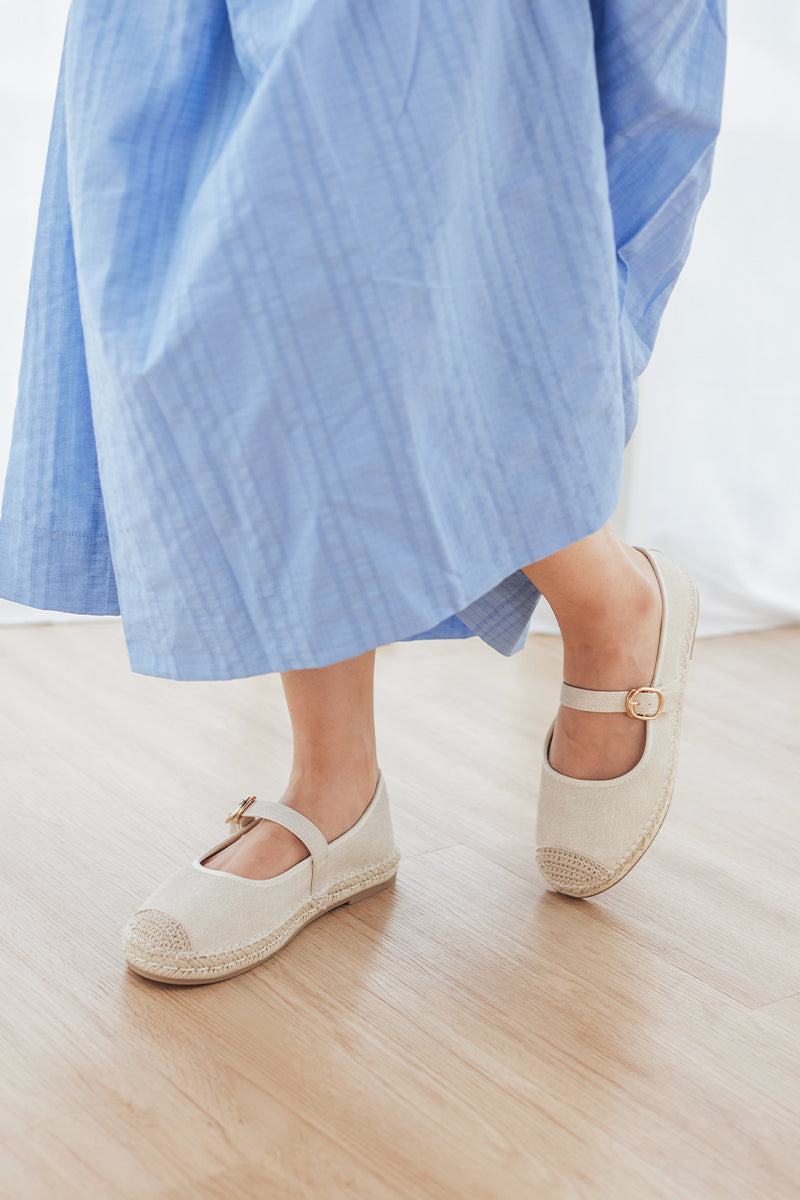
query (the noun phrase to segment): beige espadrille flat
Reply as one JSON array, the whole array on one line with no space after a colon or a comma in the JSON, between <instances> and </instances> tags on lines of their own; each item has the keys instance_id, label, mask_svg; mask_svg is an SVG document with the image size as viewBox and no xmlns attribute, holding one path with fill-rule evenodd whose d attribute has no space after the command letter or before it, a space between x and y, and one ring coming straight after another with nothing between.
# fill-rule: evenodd
<instances>
[{"instance_id":1,"label":"beige espadrille flat","mask_svg":"<svg viewBox=\"0 0 800 1200\"><path fill-rule=\"evenodd\" d=\"M309 922L335 907L365 898L392 883L400 856L394 844L388 796L382 771L375 791L367 810L352 828L329 844L312 821L282 803L258 801L254 796L242 801L226 819L235 832L160 884L131 917L123 932L124 953L131 969L148 978L177 984L200 984L229 978L252 968L272 956ZM275 878L257 881L203 866L203 861L237 840L258 817L273 821L292 831L308 849L310 856Z\"/></svg>"},{"instance_id":2,"label":"beige espadrille flat","mask_svg":"<svg viewBox=\"0 0 800 1200\"><path fill-rule=\"evenodd\" d=\"M560 700L562 705L593 712L626 712L633 719L647 721L644 753L634 768L618 778L597 781L572 778L554 770L548 761L555 720L551 724L544 742L536 838L538 867L554 891L584 898L606 890L623 878L645 853L663 823L673 792L677 766L680 727L688 664L692 655L698 614L698 593L689 576L659 551L636 547L648 557L658 578L663 606L660 638L654 676L648 685L627 691L598 691L562 684Z\"/></svg>"}]
</instances>

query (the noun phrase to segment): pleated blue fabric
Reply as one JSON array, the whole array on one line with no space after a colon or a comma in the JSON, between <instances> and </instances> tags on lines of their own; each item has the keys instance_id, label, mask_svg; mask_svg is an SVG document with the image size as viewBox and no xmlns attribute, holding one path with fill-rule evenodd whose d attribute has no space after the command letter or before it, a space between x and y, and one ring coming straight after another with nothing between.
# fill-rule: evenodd
<instances>
[{"instance_id":1,"label":"pleated blue fabric","mask_svg":"<svg viewBox=\"0 0 800 1200\"><path fill-rule=\"evenodd\" d=\"M324 665L397 640L479 636L504 655L521 650L539 593L520 568L600 529L618 501L623 452L636 424L636 380L649 358L662 311L685 259L710 173L720 114L725 53L723 0L136 0L74 0L69 14L39 216L12 446L0 522L0 595L36 607L80 613L121 614L133 671L178 679L219 679Z\"/></svg>"}]
</instances>

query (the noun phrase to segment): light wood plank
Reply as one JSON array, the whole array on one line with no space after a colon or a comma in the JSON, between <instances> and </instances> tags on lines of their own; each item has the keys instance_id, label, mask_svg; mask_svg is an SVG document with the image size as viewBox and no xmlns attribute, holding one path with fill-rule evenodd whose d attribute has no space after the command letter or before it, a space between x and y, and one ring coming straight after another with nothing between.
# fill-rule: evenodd
<instances>
[{"instance_id":1,"label":"light wood plank","mask_svg":"<svg viewBox=\"0 0 800 1200\"><path fill-rule=\"evenodd\" d=\"M0 656L6 685L0 711L3 835L0 845L0 1021L4 1050L0 1087L0 1195L11 1200L152 1200L324 1197L514 1200L518 1197L699 1200L748 1196L794 1200L800 1190L796 1080L800 1077L797 849L799 628L697 642L684 724L683 753L673 809L651 852L620 886L589 902L549 894L535 868L532 845L541 740L557 704L561 647L556 637L532 636L524 653L505 660L478 641L403 643L378 651L377 727L403 858L395 888L315 922L267 965L219 985L179 990L142 980L124 967L118 935L130 911L167 872L219 838L230 803L244 793L281 794L290 762L290 730L279 677L185 685L130 674L120 626L103 623L0 630Z\"/></svg>"}]
</instances>

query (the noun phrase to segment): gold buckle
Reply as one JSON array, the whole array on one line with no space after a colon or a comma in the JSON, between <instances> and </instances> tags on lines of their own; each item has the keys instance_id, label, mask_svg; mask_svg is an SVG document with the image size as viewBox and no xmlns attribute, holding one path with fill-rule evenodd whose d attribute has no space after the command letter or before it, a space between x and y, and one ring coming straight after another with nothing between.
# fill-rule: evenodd
<instances>
[{"instance_id":1,"label":"gold buckle","mask_svg":"<svg viewBox=\"0 0 800 1200\"><path fill-rule=\"evenodd\" d=\"M652 720L661 714L664 706L664 697L663 693L660 689L652 687L639 687L629 691L626 697L626 711L629 716L641 720ZM659 698L659 704L656 712L648 714L638 712L634 710L634 706L637 702L638 698L642 693L649 693L656 694Z\"/></svg>"},{"instance_id":2,"label":"gold buckle","mask_svg":"<svg viewBox=\"0 0 800 1200\"><path fill-rule=\"evenodd\" d=\"M238 823L241 817L250 805L256 800L256 796L251 796L242 800L236 807L226 818L226 823Z\"/></svg>"}]
</instances>

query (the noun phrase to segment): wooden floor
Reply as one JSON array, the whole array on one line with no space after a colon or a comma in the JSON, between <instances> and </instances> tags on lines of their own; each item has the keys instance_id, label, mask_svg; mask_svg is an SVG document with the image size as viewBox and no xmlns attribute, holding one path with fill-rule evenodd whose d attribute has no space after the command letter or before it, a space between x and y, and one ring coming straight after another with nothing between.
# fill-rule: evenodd
<instances>
[{"instance_id":1,"label":"wooden floor","mask_svg":"<svg viewBox=\"0 0 800 1200\"><path fill-rule=\"evenodd\" d=\"M403 858L394 888L314 922L271 961L230 981L185 990L143 980L126 969L119 934L129 914L165 875L225 835L224 816L242 795L280 796L289 767L290 731L278 675L223 683L178 683L132 675L117 622L0 630L2 799L0 997L2 1031L0 1185L2 1200L318 1200L550 1200L710 1200L796 1200L800 1192L800 736L800 627L697 642L684 721L681 765L672 809L654 846L626 879L598 899L577 902L548 892L534 865L532 845L541 742L558 700L560 642L533 635L523 653L505 659L479 641L403 643L377 651L378 745Z\"/></svg>"}]
</instances>

